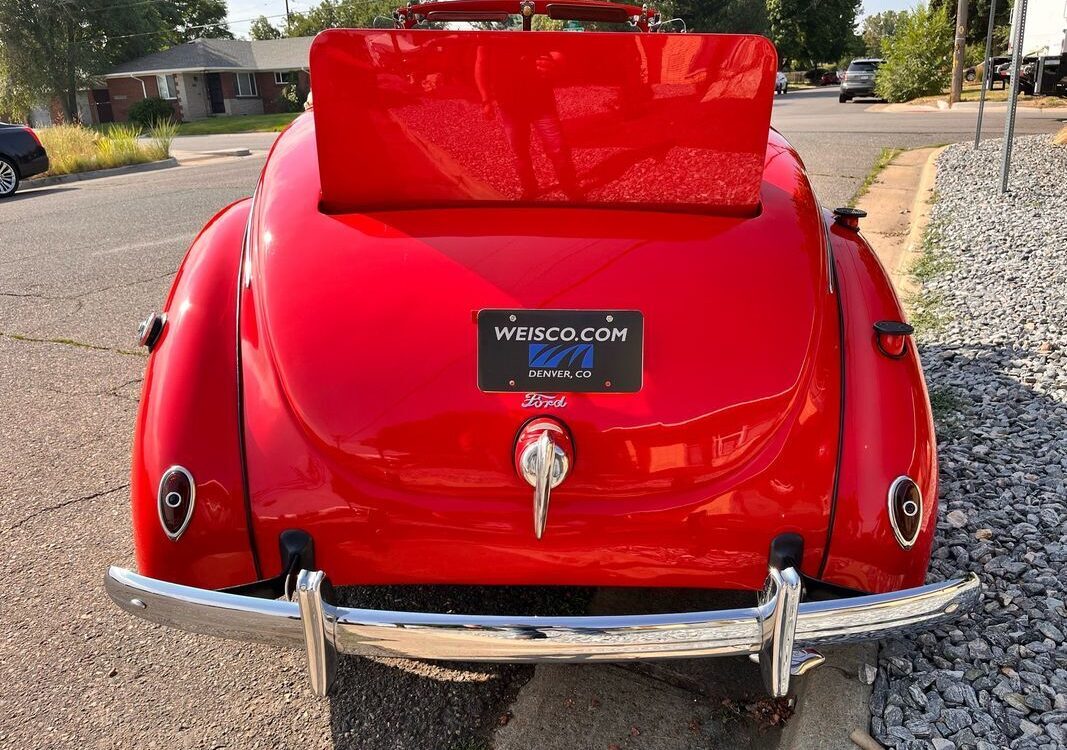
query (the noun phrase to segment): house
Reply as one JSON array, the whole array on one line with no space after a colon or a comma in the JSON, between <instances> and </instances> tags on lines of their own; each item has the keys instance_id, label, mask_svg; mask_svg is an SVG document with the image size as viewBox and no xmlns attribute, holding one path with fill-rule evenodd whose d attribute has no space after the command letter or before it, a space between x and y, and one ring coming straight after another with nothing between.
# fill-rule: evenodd
<instances>
[{"instance_id":1,"label":"house","mask_svg":"<svg viewBox=\"0 0 1067 750\"><path fill-rule=\"evenodd\" d=\"M172 103L177 120L188 121L216 115L259 114L286 111L279 99L285 87L293 83L304 96L310 90L309 53L313 37L295 37L272 40L254 40L200 39L122 63L103 76L106 87L91 90L88 104L95 122L126 121L130 107L139 100L157 96Z\"/></svg>"}]
</instances>

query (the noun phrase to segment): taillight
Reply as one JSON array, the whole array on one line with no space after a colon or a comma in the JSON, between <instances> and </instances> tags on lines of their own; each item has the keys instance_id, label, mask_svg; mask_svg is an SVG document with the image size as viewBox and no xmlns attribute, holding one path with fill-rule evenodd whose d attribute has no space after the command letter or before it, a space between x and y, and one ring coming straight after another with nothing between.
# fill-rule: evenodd
<instances>
[{"instance_id":1,"label":"taillight","mask_svg":"<svg viewBox=\"0 0 1067 750\"><path fill-rule=\"evenodd\" d=\"M38 145L43 147L39 137L34 130L30 127L24 127L23 129L30 134L33 139L35 140Z\"/></svg>"}]
</instances>

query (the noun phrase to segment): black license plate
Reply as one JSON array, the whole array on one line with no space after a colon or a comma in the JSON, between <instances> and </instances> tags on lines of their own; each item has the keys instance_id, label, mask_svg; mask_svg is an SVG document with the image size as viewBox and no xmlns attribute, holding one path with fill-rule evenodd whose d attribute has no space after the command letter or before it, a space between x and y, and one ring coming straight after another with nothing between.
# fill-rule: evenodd
<instances>
[{"instance_id":1,"label":"black license plate","mask_svg":"<svg viewBox=\"0 0 1067 750\"><path fill-rule=\"evenodd\" d=\"M643 316L639 311L599 310L510 310L488 309L478 313L478 385L481 390L492 392L584 392L588 393L635 392L641 389L643 374Z\"/></svg>"}]
</instances>

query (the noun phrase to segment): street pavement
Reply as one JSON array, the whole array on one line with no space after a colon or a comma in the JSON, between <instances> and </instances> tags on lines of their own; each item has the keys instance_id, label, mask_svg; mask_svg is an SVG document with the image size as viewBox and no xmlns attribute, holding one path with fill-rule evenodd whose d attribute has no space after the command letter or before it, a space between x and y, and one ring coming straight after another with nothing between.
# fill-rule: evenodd
<instances>
[{"instance_id":1,"label":"street pavement","mask_svg":"<svg viewBox=\"0 0 1067 750\"><path fill-rule=\"evenodd\" d=\"M0 610L0 746L26 748L108 747L227 748L259 747L472 748L503 718L508 702L533 673L529 667L431 665L395 660L344 660L335 697L321 702L309 696L302 654L163 630L122 614L111 605L100 584L107 564L133 565L127 476L133 424L145 357L134 345L136 321L161 304L188 243L217 209L251 191L274 133L180 138L174 147L189 151L249 147L251 157L206 161L193 166L25 191L0 205L0 545L7 550L0 580L6 603ZM861 104L838 105L833 89L791 93L775 102L774 122L801 151L817 193L828 206L846 202L884 146L915 146L966 139L974 114L885 114ZM688 701L694 711L678 720L696 728L695 743L730 743L719 724L752 729L735 715L709 710L709 698L685 687L694 667L682 665L675 671L640 677L654 686L625 704L631 730L661 724L663 706ZM598 725L590 706L619 714L609 687L619 678L618 667L583 667L582 677L567 682L587 704L560 702L561 722ZM713 694L738 697L756 686L755 668L732 661L717 682L713 663L698 668ZM367 605L434 606L434 594L356 591L347 594ZM1023 112L1019 132L1050 132L1059 127L1061 115ZM506 611L514 602L500 592L487 592L478 604ZM621 748L650 748L652 737L636 732L617 742ZM987 118L991 136L1000 128L999 114ZM656 701L655 690L670 692L670 702Z\"/></svg>"}]
</instances>

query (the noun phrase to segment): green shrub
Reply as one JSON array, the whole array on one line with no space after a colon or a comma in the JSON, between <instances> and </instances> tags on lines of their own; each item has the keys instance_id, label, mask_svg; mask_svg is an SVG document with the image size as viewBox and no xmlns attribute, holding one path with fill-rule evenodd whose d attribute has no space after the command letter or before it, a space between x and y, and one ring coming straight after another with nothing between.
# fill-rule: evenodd
<instances>
[{"instance_id":1,"label":"green shrub","mask_svg":"<svg viewBox=\"0 0 1067 750\"><path fill-rule=\"evenodd\" d=\"M290 83L283 88L276 101L278 112L299 112L303 111L303 101L295 84Z\"/></svg>"},{"instance_id":2,"label":"green shrub","mask_svg":"<svg viewBox=\"0 0 1067 750\"><path fill-rule=\"evenodd\" d=\"M130 122L139 125L142 130L148 130L159 120L173 120L174 114L172 104L158 97L151 97L134 103L129 109L128 118Z\"/></svg>"},{"instance_id":3,"label":"green shrub","mask_svg":"<svg viewBox=\"0 0 1067 750\"><path fill-rule=\"evenodd\" d=\"M891 102L907 101L919 97L941 93L949 85L953 42L953 28L944 5L936 9L920 4L912 11L902 12L894 33L882 42L886 62L879 68L876 79L876 91L879 96Z\"/></svg>"}]
</instances>

